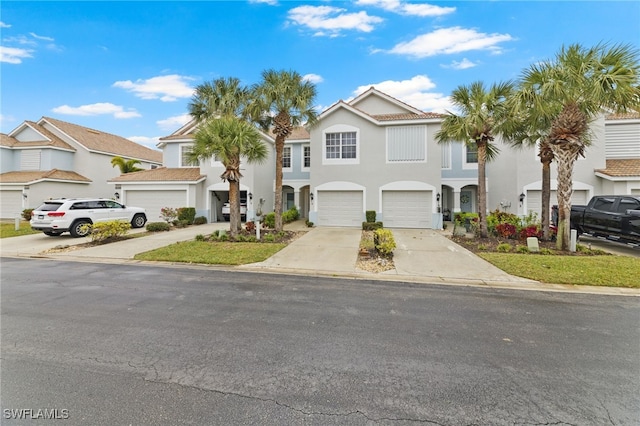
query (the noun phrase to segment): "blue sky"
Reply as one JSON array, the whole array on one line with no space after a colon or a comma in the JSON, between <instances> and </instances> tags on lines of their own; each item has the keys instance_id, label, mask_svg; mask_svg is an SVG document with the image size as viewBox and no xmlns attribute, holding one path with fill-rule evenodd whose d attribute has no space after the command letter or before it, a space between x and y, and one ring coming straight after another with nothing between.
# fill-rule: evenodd
<instances>
[{"instance_id":1,"label":"blue sky","mask_svg":"<svg viewBox=\"0 0 640 426\"><path fill-rule=\"evenodd\" d=\"M259 82L263 69L295 70L317 84L319 112L340 99L347 100L372 86L425 111L443 112L449 106L448 96L455 87L478 80L490 83L516 78L532 63L551 58L565 44L580 43L588 47L602 42L640 47L640 1L506 1L410 2L402 0L316 1L261 0L256 1L108 2L36 2L3 0L0 4L0 102L0 131L7 134L22 122L48 116L113 133L154 148L157 138L168 135L185 123L188 105L194 86L221 77L236 77L248 85Z\"/></svg>"}]
</instances>

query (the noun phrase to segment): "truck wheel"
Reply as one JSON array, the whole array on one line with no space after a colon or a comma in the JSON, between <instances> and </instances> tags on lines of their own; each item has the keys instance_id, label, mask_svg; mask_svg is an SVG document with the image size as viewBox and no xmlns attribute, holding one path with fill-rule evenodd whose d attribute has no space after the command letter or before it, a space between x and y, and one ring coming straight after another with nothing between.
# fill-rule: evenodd
<instances>
[{"instance_id":1,"label":"truck wheel","mask_svg":"<svg viewBox=\"0 0 640 426\"><path fill-rule=\"evenodd\" d=\"M146 221L146 216L142 214L136 214L133 218L131 224L133 228L141 228L145 225Z\"/></svg>"},{"instance_id":2,"label":"truck wheel","mask_svg":"<svg viewBox=\"0 0 640 426\"><path fill-rule=\"evenodd\" d=\"M84 237L91 233L91 222L87 220L79 220L74 223L70 229L70 234L76 238L80 237Z\"/></svg>"}]
</instances>

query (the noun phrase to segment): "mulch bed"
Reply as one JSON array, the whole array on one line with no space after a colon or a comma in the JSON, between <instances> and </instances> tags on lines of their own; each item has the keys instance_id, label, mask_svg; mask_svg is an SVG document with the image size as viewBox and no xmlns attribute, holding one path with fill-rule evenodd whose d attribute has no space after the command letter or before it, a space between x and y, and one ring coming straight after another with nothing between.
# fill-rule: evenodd
<instances>
[{"instance_id":1,"label":"mulch bed","mask_svg":"<svg viewBox=\"0 0 640 426\"><path fill-rule=\"evenodd\" d=\"M518 247L527 247L527 240L520 240L490 236L486 238L482 238L478 236L468 234L465 236L458 236L450 235L449 238L456 243L474 253L489 253L494 252L498 253L503 251L498 250L498 246L505 243L511 245L511 249L508 253L518 253ZM557 250L555 241L548 241L538 240L538 245L540 249L544 251L549 250L548 254L567 255L585 256L596 255L605 255L610 254L600 250L591 250L587 248L573 252Z\"/></svg>"}]
</instances>

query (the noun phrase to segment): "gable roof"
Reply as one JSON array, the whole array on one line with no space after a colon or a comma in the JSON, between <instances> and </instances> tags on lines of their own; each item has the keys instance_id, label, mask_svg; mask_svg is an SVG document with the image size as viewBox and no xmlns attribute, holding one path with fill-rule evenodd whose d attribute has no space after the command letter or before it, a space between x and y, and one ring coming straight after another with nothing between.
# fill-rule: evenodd
<instances>
[{"instance_id":1,"label":"gable roof","mask_svg":"<svg viewBox=\"0 0 640 426\"><path fill-rule=\"evenodd\" d=\"M367 98L371 96L375 96L386 100L405 110L408 112L416 114L422 114L424 112L398 99L380 91L371 86L369 89L362 93L352 100L348 102L350 105L355 106L362 101Z\"/></svg>"},{"instance_id":2,"label":"gable roof","mask_svg":"<svg viewBox=\"0 0 640 426\"><path fill-rule=\"evenodd\" d=\"M45 128L31 121L24 121L22 124L12 131L9 135L1 134L0 141L0 145L13 148L32 147L53 147L72 151L76 151L76 149ZM13 136L19 134L21 130L25 129L26 127L30 128L37 134L42 136L42 140L26 141L21 141Z\"/></svg>"},{"instance_id":3,"label":"gable roof","mask_svg":"<svg viewBox=\"0 0 640 426\"><path fill-rule=\"evenodd\" d=\"M418 110L419 112L394 113L384 114L370 114L342 100L340 100L321 113L318 119L320 121L340 109L345 109L377 125L387 124L391 122L421 121L422 120L438 121L445 117L445 115L432 112L423 112Z\"/></svg>"},{"instance_id":4,"label":"gable roof","mask_svg":"<svg viewBox=\"0 0 640 426\"><path fill-rule=\"evenodd\" d=\"M169 135L164 137L159 138L159 142L156 146L161 149L167 142L176 141L187 141L192 142L195 138L195 133L197 132L199 124L195 119L193 119L187 123L180 128ZM274 138L270 135L264 132L260 129L257 129L262 136L269 142L274 143ZM307 140L309 137L307 132L307 134Z\"/></svg>"},{"instance_id":5,"label":"gable roof","mask_svg":"<svg viewBox=\"0 0 640 426\"><path fill-rule=\"evenodd\" d=\"M0 183L29 184L33 184L42 181L68 181L82 183L89 183L93 181L73 171L53 169L46 171L13 171L0 174Z\"/></svg>"},{"instance_id":6,"label":"gable roof","mask_svg":"<svg viewBox=\"0 0 640 426\"><path fill-rule=\"evenodd\" d=\"M152 162L162 164L162 153L151 149L119 136L89 128L66 122L48 117L42 117L38 123L39 129L47 130L43 125L48 124L54 127L71 138L76 142L90 151L99 152L134 159Z\"/></svg>"},{"instance_id":7,"label":"gable roof","mask_svg":"<svg viewBox=\"0 0 640 426\"><path fill-rule=\"evenodd\" d=\"M199 167L173 168L159 167L159 168L123 174L107 181L112 183L135 182L175 182L179 181L184 182L191 182L196 183L205 179L206 179L206 175L201 174Z\"/></svg>"}]
</instances>

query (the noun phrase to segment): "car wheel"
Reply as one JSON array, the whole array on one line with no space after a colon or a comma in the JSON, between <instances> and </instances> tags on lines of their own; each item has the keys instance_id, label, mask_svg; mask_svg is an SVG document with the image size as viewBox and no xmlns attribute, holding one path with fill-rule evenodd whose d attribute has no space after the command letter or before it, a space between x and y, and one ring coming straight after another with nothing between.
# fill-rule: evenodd
<instances>
[{"instance_id":1,"label":"car wheel","mask_svg":"<svg viewBox=\"0 0 640 426\"><path fill-rule=\"evenodd\" d=\"M136 214L133 218L131 224L133 228L141 228L145 225L146 221L146 216L142 214Z\"/></svg>"},{"instance_id":2,"label":"car wheel","mask_svg":"<svg viewBox=\"0 0 640 426\"><path fill-rule=\"evenodd\" d=\"M44 234L48 236L59 236L63 233L61 232L47 231L43 231Z\"/></svg>"},{"instance_id":3,"label":"car wheel","mask_svg":"<svg viewBox=\"0 0 640 426\"><path fill-rule=\"evenodd\" d=\"M70 230L70 234L74 237L84 237L91 233L91 222L87 220L77 220L72 226Z\"/></svg>"}]
</instances>

